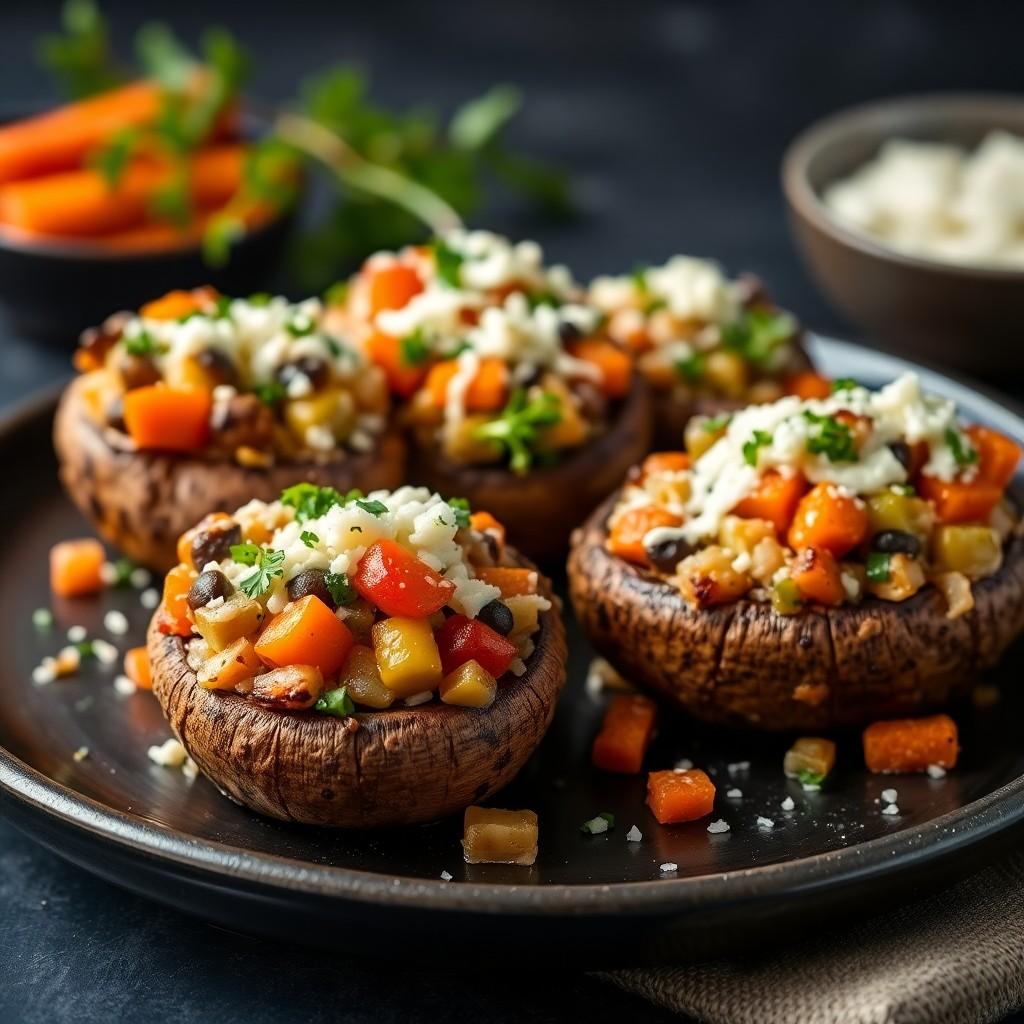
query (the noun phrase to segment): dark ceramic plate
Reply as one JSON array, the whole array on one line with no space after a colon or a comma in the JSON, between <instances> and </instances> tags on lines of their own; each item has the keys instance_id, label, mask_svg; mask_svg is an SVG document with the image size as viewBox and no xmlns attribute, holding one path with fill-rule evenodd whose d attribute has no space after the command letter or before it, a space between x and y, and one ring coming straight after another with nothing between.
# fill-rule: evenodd
<instances>
[{"instance_id":1,"label":"dark ceramic plate","mask_svg":"<svg viewBox=\"0 0 1024 1024\"><path fill-rule=\"evenodd\" d=\"M644 806L644 778L603 776L588 767L588 751L603 705L583 688L591 651L578 635L573 635L569 684L550 734L519 779L495 801L501 806L535 808L540 817L540 854L536 867L466 866L460 857L461 820L390 832L346 833L280 825L232 805L202 778L190 783L179 770L158 767L147 759L147 748L170 735L155 701L146 693L120 697L112 685L114 671L90 663L79 677L42 686L31 683L31 667L60 646L71 623L103 636L103 610L119 607L130 617L131 633L118 644L141 643L147 614L130 588L99 601L70 602L53 608L58 625L49 634L33 629L31 611L47 603L45 556L53 540L83 532L83 525L57 488L48 435L53 400L32 404L0 429L0 452L8 481L0 497L7 537L0 595L0 795L6 815L46 845L106 879L234 928L314 943L348 954L393 952L423 960L484 959L506 954L617 963L700 956L799 928L884 907L971 869L998 850L1024 815L1024 745L1019 741L1024 692L1011 684L996 708L957 707L964 750L961 765L945 779L870 776L863 769L857 735L840 736L841 763L823 792L805 793L780 772L786 738L712 732L681 719L664 721L647 763L656 768L686 757L713 773L720 787L715 815L731 823L728 834L708 835L705 822L660 829ZM907 367L900 361L837 342L814 342L814 355L828 372L877 384ZM1006 407L927 371L926 384L959 400L967 416L987 421L1024 442L1024 422ZM581 835L579 825L602 810L616 814L615 829L597 838ZM877 798L889 785L898 789L899 816L883 816ZM1018 682L1022 654L1018 648L999 673L1009 684ZM628 844L625 834L635 823L643 841ZM774 819L770 831L757 826L758 815ZM77 763L72 753L84 745L91 754ZM779 808L787 794L796 802L791 813ZM741 799L725 797L731 785L743 791Z\"/></svg>"}]
</instances>

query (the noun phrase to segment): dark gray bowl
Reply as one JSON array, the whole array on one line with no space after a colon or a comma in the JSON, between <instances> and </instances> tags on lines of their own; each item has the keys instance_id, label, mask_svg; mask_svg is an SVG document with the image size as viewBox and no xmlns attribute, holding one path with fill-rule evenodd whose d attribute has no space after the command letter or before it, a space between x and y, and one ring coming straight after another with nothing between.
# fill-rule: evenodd
<instances>
[{"instance_id":1,"label":"dark gray bowl","mask_svg":"<svg viewBox=\"0 0 1024 1024\"><path fill-rule=\"evenodd\" d=\"M113 252L100 245L74 241L29 242L0 236L0 305L11 331L26 337L70 349L76 344L81 329L98 323L115 310L134 309L169 290L210 284L227 294L246 294L266 288L281 258L295 211L290 209L244 234L232 247L231 258L225 266L214 268L205 262L198 243L150 253ZM247 114L243 120L243 135L255 139L267 130L268 122L263 118Z\"/></svg>"},{"instance_id":2,"label":"dark gray bowl","mask_svg":"<svg viewBox=\"0 0 1024 1024\"><path fill-rule=\"evenodd\" d=\"M991 129L1002 128L1024 136L1024 96L949 94L892 99L844 111L815 124L794 141L784 157L782 177L793 232L808 269L834 304L872 337L898 352L955 366L986 377L1024 376L1024 361L1019 348L1024 331L1024 271L955 265L901 254L837 223L820 198L825 188L874 156L883 142L893 137L951 142L973 149Z\"/></svg>"}]
</instances>

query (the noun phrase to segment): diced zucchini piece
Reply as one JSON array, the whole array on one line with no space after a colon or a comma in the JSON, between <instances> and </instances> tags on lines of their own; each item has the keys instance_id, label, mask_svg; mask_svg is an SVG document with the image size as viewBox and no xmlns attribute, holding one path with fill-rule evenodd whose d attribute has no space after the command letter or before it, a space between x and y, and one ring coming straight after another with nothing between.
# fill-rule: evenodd
<instances>
[{"instance_id":1,"label":"diced zucchini piece","mask_svg":"<svg viewBox=\"0 0 1024 1024\"><path fill-rule=\"evenodd\" d=\"M783 770L787 777L798 779L803 785L818 786L831 772L835 762L836 746L832 740L815 737L802 737L797 739L784 756Z\"/></svg>"}]
</instances>

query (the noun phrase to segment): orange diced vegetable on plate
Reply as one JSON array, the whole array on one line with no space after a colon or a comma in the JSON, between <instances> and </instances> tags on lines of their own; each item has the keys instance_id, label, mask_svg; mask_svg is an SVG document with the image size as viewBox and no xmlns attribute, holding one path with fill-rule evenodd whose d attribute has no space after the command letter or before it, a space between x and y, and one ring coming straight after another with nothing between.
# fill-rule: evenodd
<instances>
[{"instance_id":1,"label":"orange diced vegetable on plate","mask_svg":"<svg viewBox=\"0 0 1024 1024\"><path fill-rule=\"evenodd\" d=\"M173 451L197 451L206 445L209 435L209 421L212 404L211 394L203 390L175 390L159 384L132 389L125 394L123 402L125 423L130 436L140 449L159 449Z\"/></svg>"},{"instance_id":2,"label":"orange diced vegetable on plate","mask_svg":"<svg viewBox=\"0 0 1024 1024\"><path fill-rule=\"evenodd\" d=\"M592 749L592 761L595 766L606 771L627 774L636 774L641 770L644 756L652 737L656 715L656 704L648 698L637 694L621 694L613 697L606 710L601 729L594 741Z\"/></svg>"},{"instance_id":3,"label":"orange diced vegetable on plate","mask_svg":"<svg viewBox=\"0 0 1024 1024\"><path fill-rule=\"evenodd\" d=\"M796 550L807 548L825 549L840 558L862 542L866 538L869 528L869 518L865 503L857 497L842 491L832 484L825 482L818 484L800 500L788 532L788 544Z\"/></svg>"},{"instance_id":4,"label":"orange diced vegetable on plate","mask_svg":"<svg viewBox=\"0 0 1024 1024\"><path fill-rule=\"evenodd\" d=\"M1021 457L1021 449L1014 441L999 432L980 425L971 425L965 431L978 455L978 471L980 478L997 487L1005 488L1012 479Z\"/></svg>"},{"instance_id":5,"label":"orange diced vegetable on plate","mask_svg":"<svg viewBox=\"0 0 1024 1024\"><path fill-rule=\"evenodd\" d=\"M501 567L481 567L476 570L477 578L488 584L495 586L501 591L502 597L524 596L537 593L538 584L538 575L535 570L523 568Z\"/></svg>"},{"instance_id":6,"label":"orange diced vegetable on plate","mask_svg":"<svg viewBox=\"0 0 1024 1024\"><path fill-rule=\"evenodd\" d=\"M759 480L752 491L734 507L733 513L743 518L762 519L772 522L778 532L782 535L789 527L801 498L807 489L807 482L800 473L786 474L770 469Z\"/></svg>"},{"instance_id":7,"label":"orange diced vegetable on plate","mask_svg":"<svg viewBox=\"0 0 1024 1024\"><path fill-rule=\"evenodd\" d=\"M569 346L569 351L572 356L597 367L601 373L600 391L606 396L613 399L624 397L629 391L632 373L632 360L626 352L611 342L603 339L584 339Z\"/></svg>"},{"instance_id":8,"label":"orange diced vegetable on plate","mask_svg":"<svg viewBox=\"0 0 1024 1024\"><path fill-rule=\"evenodd\" d=\"M955 766L959 750L957 725L946 713L922 718L879 721L871 724L864 730L863 739L865 763L871 772L881 773L924 772L932 764L947 770Z\"/></svg>"},{"instance_id":9,"label":"orange diced vegetable on plate","mask_svg":"<svg viewBox=\"0 0 1024 1024\"><path fill-rule=\"evenodd\" d=\"M683 771L669 770L652 772L648 774L647 803L659 824L675 824L693 821L710 814L713 808L716 788L706 773L698 769L691 769Z\"/></svg>"},{"instance_id":10,"label":"orange diced vegetable on plate","mask_svg":"<svg viewBox=\"0 0 1024 1024\"><path fill-rule=\"evenodd\" d=\"M611 553L627 561L641 565L650 565L649 559L643 542L646 535L650 530L661 527L677 527L683 522L680 517L660 506L654 504L627 510L616 518L610 531L607 546Z\"/></svg>"},{"instance_id":11,"label":"orange diced vegetable on plate","mask_svg":"<svg viewBox=\"0 0 1024 1024\"><path fill-rule=\"evenodd\" d=\"M62 597L76 597L98 593L104 586L101 576L101 570L105 560L105 552L99 541L91 538L66 540L55 544L50 551L50 582L52 593Z\"/></svg>"},{"instance_id":12,"label":"orange diced vegetable on plate","mask_svg":"<svg viewBox=\"0 0 1024 1024\"><path fill-rule=\"evenodd\" d=\"M123 665L125 674L137 687L147 690L152 689L151 667L146 646L131 648L125 652Z\"/></svg>"},{"instance_id":13,"label":"orange diced vegetable on plate","mask_svg":"<svg viewBox=\"0 0 1024 1024\"><path fill-rule=\"evenodd\" d=\"M499 555L504 549L506 538L505 526L490 513L486 511L477 511L470 514L470 525L473 530L490 535L497 541Z\"/></svg>"},{"instance_id":14,"label":"orange diced vegetable on plate","mask_svg":"<svg viewBox=\"0 0 1024 1024\"><path fill-rule=\"evenodd\" d=\"M278 615L269 622L255 645L256 654L268 665L278 667L293 665L308 665L317 667L325 678L333 676L341 669L354 642L351 632L320 599L312 594L290 604Z\"/></svg>"},{"instance_id":15,"label":"orange diced vegetable on plate","mask_svg":"<svg viewBox=\"0 0 1024 1024\"><path fill-rule=\"evenodd\" d=\"M214 289L205 287L191 290L173 290L156 299L149 302L142 306L139 312L140 318L171 321L179 319L201 309L218 298L218 292Z\"/></svg>"}]
</instances>

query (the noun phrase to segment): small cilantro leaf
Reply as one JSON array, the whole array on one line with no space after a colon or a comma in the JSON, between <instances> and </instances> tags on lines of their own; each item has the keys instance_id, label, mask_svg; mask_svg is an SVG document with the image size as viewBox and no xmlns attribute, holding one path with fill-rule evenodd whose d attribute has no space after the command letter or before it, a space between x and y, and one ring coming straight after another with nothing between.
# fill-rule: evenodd
<instances>
[{"instance_id":1,"label":"small cilantro leaf","mask_svg":"<svg viewBox=\"0 0 1024 1024\"><path fill-rule=\"evenodd\" d=\"M794 337L798 329L796 321L790 314L780 310L756 308L744 311L738 319L727 325L722 332L723 346L739 354L748 361L759 368L770 368L777 350Z\"/></svg>"},{"instance_id":2,"label":"small cilantro leaf","mask_svg":"<svg viewBox=\"0 0 1024 1024\"><path fill-rule=\"evenodd\" d=\"M246 542L239 544L231 545L230 550L230 555L233 560L241 564L249 566L255 565L260 557L261 549L259 546L251 542Z\"/></svg>"},{"instance_id":3,"label":"small cilantro leaf","mask_svg":"<svg viewBox=\"0 0 1024 1024\"><path fill-rule=\"evenodd\" d=\"M345 504L351 497L343 496L333 487L322 487L309 483L300 483L285 489L280 496L281 503L296 510L296 519L300 524L313 519L318 519L327 513L331 507Z\"/></svg>"},{"instance_id":4,"label":"small cilantro leaf","mask_svg":"<svg viewBox=\"0 0 1024 1024\"><path fill-rule=\"evenodd\" d=\"M318 544L320 539L318 535L308 530L301 532L300 539L307 548L313 548Z\"/></svg>"},{"instance_id":5,"label":"small cilantro leaf","mask_svg":"<svg viewBox=\"0 0 1024 1024\"><path fill-rule=\"evenodd\" d=\"M275 380L259 384L253 386L253 392L262 403L272 408L281 403L287 396L287 391L285 387L281 382Z\"/></svg>"},{"instance_id":6,"label":"small cilantro leaf","mask_svg":"<svg viewBox=\"0 0 1024 1024\"><path fill-rule=\"evenodd\" d=\"M772 437L771 433L761 430L754 430L750 439L742 445L742 452L744 460L747 464L756 468L758 460L758 455L760 448L772 444Z\"/></svg>"},{"instance_id":7,"label":"small cilantro leaf","mask_svg":"<svg viewBox=\"0 0 1024 1024\"><path fill-rule=\"evenodd\" d=\"M378 517L388 512L388 506L379 500L368 500L356 499L355 505L373 516Z\"/></svg>"},{"instance_id":8,"label":"small cilantro leaf","mask_svg":"<svg viewBox=\"0 0 1024 1024\"><path fill-rule=\"evenodd\" d=\"M437 275L440 281L452 288L457 289L461 287L461 268L465 258L462 254L448 246L443 239L438 238L434 240L431 246L434 256Z\"/></svg>"},{"instance_id":9,"label":"small cilantro leaf","mask_svg":"<svg viewBox=\"0 0 1024 1024\"><path fill-rule=\"evenodd\" d=\"M260 548L256 562L254 572L242 579L239 584L241 590L251 599L255 599L271 587L273 579L283 576L284 551Z\"/></svg>"},{"instance_id":10,"label":"small cilantro leaf","mask_svg":"<svg viewBox=\"0 0 1024 1024\"><path fill-rule=\"evenodd\" d=\"M165 352L165 347L156 341L148 331L142 330L136 334L124 337L124 349L130 355L143 357L156 355Z\"/></svg>"},{"instance_id":11,"label":"small cilantro leaf","mask_svg":"<svg viewBox=\"0 0 1024 1024\"><path fill-rule=\"evenodd\" d=\"M350 605L358 598L358 594L345 573L326 572L324 576L325 583L332 598L337 606L341 607Z\"/></svg>"},{"instance_id":12,"label":"small cilantro leaf","mask_svg":"<svg viewBox=\"0 0 1024 1024\"><path fill-rule=\"evenodd\" d=\"M813 454L823 454L832 462L854 462L858 460L858 454L853 434L849 426L830 415L819 415L805 409L803 416L812 425L806 443L806 450Z\"/></svg>"},{"instance_id":13,"label":"small cilantro leaf","mask_svg":"<svg viewBox=\"0 0 1024 1024\"><path fill-rule=\"evenodd\" d=\"M421 327L412 333L400 339L399 346L401 362L407 366L413 367L421 365L430 357L431 351Z\"/></svg>"},{"instance_id":14,"label":"small cilantro leaf","mask_svg":"<svg viewBox=\"0 0 1024 1024\"><path fill-rule=\"evenodd\" d=\"M696 352L684 358L676 360L673 365L675 372L686 381L693 383L701 379L705 371L707 360L705 354Z\"/></svg>"},{"instance_id":15,"label":"small cilantro leaf","mask_svg":"<svg viewBox=\"0 0 1024 1024\"><path fill-rule=\"evenodd\" d=\"M977 450L968 443L962 434L952 428L948 428L945 433L944 438L952 453L957 466L964 467L972 465L978 461L979 457Z\"/></svg>"},{"instance_id":16,"label":"small cilantro leaf","mask_svg":"<svg viewBox=\"0 0 1024 1024\"><path fill-rule=\"evenodd\" d=\"M852 378L837 378L832 382L831 389L832 393L837 393L845 391L851 391L861 386L858 381Z\"/></svg>"},{"instance_id":17,"label":"small cilantro leaf","mask_svg":"<svg viewBox=\"0 0 1024 1024\"><path fill-rule=\"evenodd\" d=\"M314 706L314 711L340 718L345 718L353 714L355 709L352 701L348 694L345 686L326 691L317 701Z\"/></svg>"},{"instance_id":18,"label":"small cilantro leaf","mask_svg":"<svg viewBox=\"0 0 1024 1024\"><path fill-rule=\"evenodd\" d=\"M510 470L521 474L528 471L538 454L536 450L542 428L558 424L562 418L561 401L555 394L544 392L529 400L526 391L520 388L515 390L501 414L496 418L478 427L473 435L479 440L492 442L498 445L508 457Z\"/></svg>"},{"instance_id":19,"label":"small cilantro leaf","mask_svg":"<svg viewBox=\"0 0 1024 1024\"><path fill-rule=\"evenodd\" d=\"M447 503L453 510L455 514L455 521L458 528L468 528L470 524L471 509L468 499L459 497L449 498Z\"/></svg>"}]
</instances>

